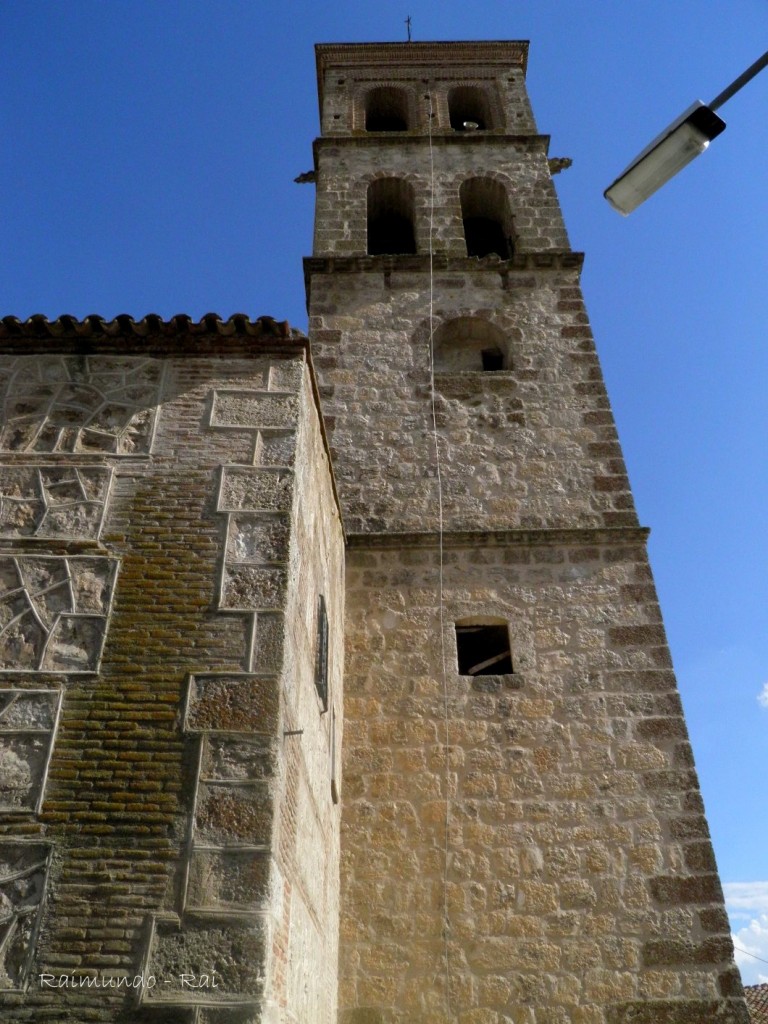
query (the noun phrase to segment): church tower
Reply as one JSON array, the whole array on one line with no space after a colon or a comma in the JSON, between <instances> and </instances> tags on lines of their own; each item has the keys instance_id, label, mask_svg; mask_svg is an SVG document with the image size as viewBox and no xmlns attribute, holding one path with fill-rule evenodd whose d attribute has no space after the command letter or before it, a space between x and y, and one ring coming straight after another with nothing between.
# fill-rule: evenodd
<instances>
[{"instance_id":1,"label":"church tower","mask_svg":"<svg viewBox=\"0 0 768 1024\"><path fill-rule=\"evenodd\" d=\"M646 552L647 531L639 525L579 285L582 256L570 248L551 178L546 137L538 133L525 91L526 42L319 45L317 59L322 133L316 144L317 205L313 256L305 262L312 348L347 538L339 1024L697 1024L747 1021L706 821Z\"/></svg>"}]
</instances>

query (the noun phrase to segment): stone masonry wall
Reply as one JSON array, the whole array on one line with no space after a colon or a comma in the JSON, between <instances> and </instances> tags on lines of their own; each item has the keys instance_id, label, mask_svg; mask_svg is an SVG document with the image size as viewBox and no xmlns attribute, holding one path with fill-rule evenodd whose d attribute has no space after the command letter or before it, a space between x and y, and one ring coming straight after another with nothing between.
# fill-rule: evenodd
<instances>
[{"instance_id":1,"label":"stone masonry wall","mask_svg":"<svg viewBox=\"0 0 768 1024\"><path fill-rule=\"evenodd\" d=\"M342 537L302 344L271 340L262 356L257 343L212 337L138 341L105 335L98 355L92 341L38 339L39 356L5 355L0 372L4 412L0 474L2 614L0 621L0 887L4 908L0 994L3 1020L245 1024L255 1020L296 1021L310 1010L317 1021L333 1020L338 810L331 794L331 714L321 714L314 685L317 590L326 593L331 635L338 652L343 609L340 592ZM331 659L333 700L341 701L340 661ZM324 878L318 896L304 880Z\"/></svg>"},{"instance_id":2,"label":"stone masonry wall","mask_svg":"<svg viewBox=\"0 0 768 1024\"><path fill-rule=\"evenodd\" d=\"M508 345L509 371L435 374L445 529L449 530L636 525L634 505L575 270L494 268L466 260L435 272L434 330L458 317L471 316L498 329ZM420 531L437 529L437 488L430 388L430 332L428 272L380 267L329 271L311 269L311 334L328 430L348 532Z\"/></svg>"},{"instance_id":3,"label":"stone masonry wall","mask_svg":"<svg viewBox=\"0 0 768 1024\"><path fill-rule=\"evenodd\" d=\"M443 609L444 675L441 660L437 538L355 538L348 556L345 791L342 850L341 1024L435 1024L458 1020L480 1024L692 1024L747 1021L718 878L641 530L446 536ZM510 624L513 674L470 677L457 674L455 621L463 616L499 616Z\"/></svg>"},{"instance_id":4,"label":"stone masonry wall","mask_svg":"<svg viewBox=\"0 0 768 1024\"><path fill-rule=\"evenodd\" d=\"M433 138L431 162L422 139L404 139L396 146L371 137L321 140L316 143L317 189L314 255L357 256L367 252L367 187L376 178L399 177L410 183L414 190L416 252L429 253L431 223L433 252L466 257L459 191L462 182L474 177L491 178L505 186L514 223L517 252L569 249L569 244L547 163L547 138L529 135L509 140L483 134L457 142L452 138Z\"/></svg>"}]
</instances>

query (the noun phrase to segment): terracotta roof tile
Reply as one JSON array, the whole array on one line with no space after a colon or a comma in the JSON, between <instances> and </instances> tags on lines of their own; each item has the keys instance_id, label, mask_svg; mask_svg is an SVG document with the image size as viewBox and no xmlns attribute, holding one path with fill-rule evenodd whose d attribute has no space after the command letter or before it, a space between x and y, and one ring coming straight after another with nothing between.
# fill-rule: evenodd
<instances>
[{"instance_id":1,"label":"terracotta roof tile","mask_svg":"<svg viewBox=\"0 0 768 1024\"><path fill-rule=\"evenodd\" d=\"M24 321L12 316L0 318L0 339L21 338L39 338L90 337L95 335L140 337L215 334L225 337L236 335L252 337L293 339L303 337L300 332L292 330L287 321L279 322L265 315L252 321L246 314L238 313L224 319L215 313L207 313L197 322L187 315L181 313L166 320L156 314L149 314L138 321L123 313L109 321L98 315L88 315L81 320L66 314L52 320L38 313Z\"/></svg>"},{"instance_id":2,"label":"terracotta roof tile","mask_svg":"<svg viewBox=\"0 0 768 1024\"><path fill-rule=\"evenodd\" d=\"M744 991L746 1000L750 1013L752 1024L768 1024L768 984L758 984L760 985L745 986Z\"/></svg>"}]
</instances>

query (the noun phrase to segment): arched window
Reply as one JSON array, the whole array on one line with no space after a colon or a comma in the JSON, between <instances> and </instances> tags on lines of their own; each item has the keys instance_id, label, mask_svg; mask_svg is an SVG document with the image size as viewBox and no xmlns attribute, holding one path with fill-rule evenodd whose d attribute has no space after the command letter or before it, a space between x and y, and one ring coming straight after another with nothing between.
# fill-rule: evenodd
<instances>
[{"instance_id":1,"label":"arched window","mask_svg":"<svg viewBox=\"0 0 768 1024\"><path fill-rule=\"evenodd\" d=\"M368 189L367 201L368 255L388 254L416 254L414 223L414 193L409 183L400 178L381 178L372 182Z\"/></svg>"},{"instance_id":2,"label":"arched window","mask_svg":"<svg viewBox=\"0 0 768 1024\"><path fill-rule=\"evenodd\" d=\"M495 254L502 259L510 259L514 250L514 227L505 189L501 183L492 179L474 178L463 182L460 189L461 209L468 257L482 257Z\"/></svg>"},{"instance_id":3,"label":"arched window","mask_svg":"<svg viewBox=\"0 0 768 1024\"><path fill-rule=\"evenodd\" d=\"M433 341L434 351L435 371L443 373L459 373L469 371L490 371L510 369L511 365L506 338L500 329L487 321L474 317L459 317L443 324L435 332Z\"/></svg>"},{"instance_id":4,"label":"arched window","mask_svg":"<svg viewBox=\"0 0 768 1024\"><path fill-rule=\"evenodd\" d=\"M371 132L404 131L408 130L408 99L406 91L401 88L382 86L370 90L366 96L365 117L365 124L366 130Z\"/></svg>"},{"instance_id":5,"label":"arched window","mask_svg":"<svg viewBox=\"0 0 768 1024\"><path fill-rule=\"evenodd\" d=\"M460 619L455 624L457 649L458 671L460 675L469 676L513 674L513 670L508 623L505 619L488 617Z\"/></svg>"},{"instance_id":6,"label":"arched window","mask_svg":"<svg viewBox=\"0 0 768 1024\"><path fill-rule=\"evenodd\" d=\"M482 87L474 86L457 86L448 91L448 103L450 123L452 128L457 131L478 130L485 130L493 127L487 93Z\"/></svg>"}]
</instances>

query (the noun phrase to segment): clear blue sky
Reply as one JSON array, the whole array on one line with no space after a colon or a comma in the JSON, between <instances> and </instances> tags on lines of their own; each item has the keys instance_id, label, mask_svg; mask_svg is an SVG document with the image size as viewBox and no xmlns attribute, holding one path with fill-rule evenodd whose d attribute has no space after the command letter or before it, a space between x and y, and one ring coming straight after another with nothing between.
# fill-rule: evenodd
<instances>
[{"instance_id":1,"label":"clear blue sky","mask_svg":"<svg viewBox=\"0 0 768 1024\"><path fill-rule=\"evenodd\" d=\"M636 152L697 97L708 101L768 47L768 5L762 0L599 2L595 0L530 0L469 4L464 0L247 2L240 0L8 0L0 6L3 63L0 164L0 315L117 313L266 314L306 327L300 257L310 253L314 190L291 180L312 166L311 142L317 131L314 42L404 40L406 14L412 14L414 39L530 39L529 88L540 130L552 136L551 155L572 157L575 165L556 179L573 247L587 253L583 285L642 521L653 528L650 549L723 881L743 884L737 940L768 960L768 710L757 699L768 678L768 349L765 324L768 257L768 70L720 111L729 126L707 153L627 220L604 202L601 191ZM768 965L742 958L746 980L768 979Z\"/></svg>"}]
</instances>

